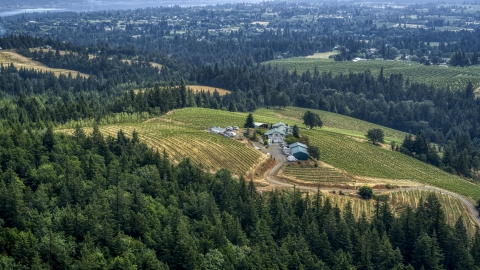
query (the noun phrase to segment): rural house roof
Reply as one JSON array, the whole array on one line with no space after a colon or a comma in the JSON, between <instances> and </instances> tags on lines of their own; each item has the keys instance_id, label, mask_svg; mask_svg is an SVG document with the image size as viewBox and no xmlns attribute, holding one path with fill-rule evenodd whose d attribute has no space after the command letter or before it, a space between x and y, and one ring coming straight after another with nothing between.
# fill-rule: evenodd
<instances>
[{"instance_id":1,"label":"rural house roof","mask_svg":"<svg viewBox=\"0 0 480 270\"><path fill-rule=\"evenodd\" d=\"M285 135L285 131L280 129L271 129L264 133L264 135L270 135L276 133L280 133L281 135Z\"/></svg>"},{"instance_id":2,"label":"rural house roof","mask_svg":"<svg viewBox=\"0 0 480 270\"><path fill-rule=\"evenodd\" d=\"M292 144L291 145L290 143L289 148L302 147L306 149L307 149L307 145L306 145L302 143L297 142Z\"/></svg>"}]
</instances>

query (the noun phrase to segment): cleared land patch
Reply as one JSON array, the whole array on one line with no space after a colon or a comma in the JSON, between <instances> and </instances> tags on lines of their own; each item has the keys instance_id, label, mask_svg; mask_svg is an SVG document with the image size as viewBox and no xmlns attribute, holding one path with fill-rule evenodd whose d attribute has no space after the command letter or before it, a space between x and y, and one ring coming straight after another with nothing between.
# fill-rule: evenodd
<instances>
[{"instance_id":1,"label":"cleared land patch","mask_svg":"<svg viewBox=\"0 0 480 270\"><path fill-rule=\"evenodd\" d=\"M189 88L195 93L203 91L206 92L210 92L210 94L212 94L216 91L215 90L222 96L223 96L230 93L230 91L226 89L213 87L209 86L199 85L186 85L187 88Z\"/></svg>"},{"instance_id":2,"label":"cleared land patch","mask_svg":"<svg viewBox=\"0 0 480 270\"><path fill-rule=\"evenodd\" d=\"M230 93L230 91L225 89L208 86L198 85L186 85L187 89L189 88L192 92L197 93L202 91L207 92L209 92L212 96L216 90L220 96L223 96ZM137 89L133 91L136 93L137 93L140 91L146 90L144 89Z\"/></svg>"},{"instance_id":3,"label":"cleared land patch","mask_svg":"<svg viewBox=\"0 0 480 270\"><path fill-rule=\"evenodd\" d=\"M301 130L301 134L309 136L311 144L320 147L322 161L351 175L367 178L408 180L424 184L429 184L455 192L474 199L480 199L480 186L466 181L454 175L449 174L437 168L400 153L384 149L365 142L361 142L341 133L318 128L313 130ZM177 110L172 114L168 116L173 120L204 129L216 125L224 126L231 125L243 126L247 113L234 113L209 109L195 108L187 108L181 110ZM291 125L296 124L301 126L302 122L292 117L283 117L281 110L274 110L262 109L253 114L256 122L273 123L282 121ZM332 127L338 130L345 128L343 121L350 121L348 125L352 127L365 125L365 129L368 125L353 118L338 115L337 124L332 121ZM288 115L289 109L284 109ZM403 132L398 135L403 138ZM295 109L290 109L298 114ZM348 133L347 129L344 133Z\"/></svg>"},{"instance_id":4,"label":"cleared land patch","mask_svg":"<svg viewBox=\"0 0 480 270\"><path fill-rule=\"evenodd\" d=\"M329 59L330 56L340 53L337 51L333 51L331 52L315 53L312 55L307 56L304 58L321 59Z\"/></svg>"},{"instance_id":5,"label":"cleared land patch","mask_svg":"<svg viewBox=\"0 0 480 270\"><path fill-rule=\"evenodd\" d=\"M38 71L47 72L53 72L57 76L61 75L59 74L68 75L70 72L72 76L76 76L79 72L78 71L63 69L55 68L51 68L44 65L31 59L21 55L12 51L0 51L0 64L6 65L13 64L16 68L20 68L33 69ZM87 78L88 74L80 73L81 76Z\"/></svg>"}]
</instances>

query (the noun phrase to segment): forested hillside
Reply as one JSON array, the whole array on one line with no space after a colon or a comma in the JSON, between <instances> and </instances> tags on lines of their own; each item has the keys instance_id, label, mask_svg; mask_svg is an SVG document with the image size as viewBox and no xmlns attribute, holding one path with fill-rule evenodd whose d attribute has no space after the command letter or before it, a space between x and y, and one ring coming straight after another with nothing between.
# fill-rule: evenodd
<instances>
[{"instance_id":1,"label":"forested hillside","mask_svg":"<svg viewBox=\"0 0 480 270\"><path fill-rule=\"evenodd\" d=\"M447 226L444 213L435 194L427 197L415 211L408 207L400 217L394 217L387 204L378 199L375 215L372 220L354 218L351 205L339 210L319 193L311 195L294 190L289 192L258 193L254 185L243 178L233 179L229 170L220 170L214 175L206 174L186 160L175 166L171 165L167 155L147 149L135 133L130 140L120 131L117 136L104 138L95 126L91 136L86 136L79 127L73 136L53 134L52 129L17 131L5 128L1 133L1 147L0 218L0 264L3 269L130 269L263 269L267 268L312 269L413 269L436 269L440 267L451 269L472 269L480 264L480 235L476 234L470 241L461 218L454 228Z\"/></svg>"}]
</instances>

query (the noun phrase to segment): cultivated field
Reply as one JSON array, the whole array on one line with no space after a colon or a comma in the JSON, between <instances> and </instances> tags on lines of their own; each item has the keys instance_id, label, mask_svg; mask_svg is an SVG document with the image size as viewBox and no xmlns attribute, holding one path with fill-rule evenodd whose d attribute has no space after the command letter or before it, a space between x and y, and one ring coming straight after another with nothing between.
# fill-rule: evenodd
<instances>
[{"instance_id":1,"label":"cultivated field","mask_svg":"<svg viewBox=\"0 0 480 270\"><path fill-rule=\"evenodd\" d=\"M295 166L295 164L287 164L284 168L282 173L285 177L301 181L304 183L344 183L353 182L354 180L350 178L345 175L339 170L335 168L328 166L324 166L320 165L317 167L313 167Z\"/></svg>"},{"instance_id":2,"label":"cultivated field","mask_svg":"<svg viewBox=\"0 0 480 270\"><path fill-rule=\"evenodd\" d=\"M301 132L310 137L310 143L319 147L321 151L321 157L323 161L333 166L346 172L351 175L374 178L380 178L404 180L410 180L424 184L432 185L461 194L474 199L480 199L480 186L466 181L456 176L444 172L437 168L415 159L400 153L384 149L365 142L361 142L345 135L323 130L306 130Z\"/></svg>"},{"instance_id":3,"label":"cultivated field","mask_svg":"<svg viewBox=\"0 0 480 270\"><path fill-rule=\"evenodd\" d=\"M262 115L267 115L273 117L278 117L285 118L302 123L303 122L302 117L307 110L309 110L319 115L323 123L323 127L322 129L331 131L360 138L365 138L365 135L369 129L380 128L384 131L385 139L388 144L391 141L401 142L405 137L405 133L400 131L384 127L361 120L346 116L325 111L300 108L296 107L287 107L280 109L260 109L255 113ZM303 125L299 125L299 127L304 127Z\"/></svg>"},{"instance_id":4,"label":"cultivated field","mask_svg":"<svg viewBox=\"0 0 480 270\"><path fill-rule=\"evenodd\" d=\"M416 82L431 84L437 87L446 87L447 85L453 90L464 89L468 82L471 80L475 87L480 87L480 66L472 66L464 68L458 67L431 65L433 66L427 66L411 61L390 61L374 60L354 62L337 62L332 59L324 59L299 57L287 59L276 60L265 62L263 64L286 69L292 71L296 70L300 74L308 70L312 73L316 67L319 72L330 72L334 75L340 74L359 73L369 70L377 77L382 66L384 69L384 75L388 76L393 73L402 73L405 79L409 78L411 81Z\"/></svg>"},{"instance_id":5,"label":"cultivated field","mask_svg":"<svg viewBox=\"0 0 480 270\"><path fill-rule=\"evenodd\" d=\"M422 184L427 184L450 190L471 198L480 199L480 186L471 183L418 160L397 152L391 151L354 138L350 135L344 135L349 132L343 122L347 122L349 127L360 127L364 130L369 128L369 124L363 121L339 115L335 122L332 114L332 120L331 125L334 130L317 129L311 130L301 130L301 134L309 136L311 144L320 147L322 161L353 176L357 176L365 179L369 178L386 179L397 181L409 180ZM167 116L175 121L186 123L191 126L204 129L213 125L236 125L241 126L245 121L247 113L233 113L215 110L198 108L189 108L180 110L176 110L174 114ZM286 117L281 114L292 112L297 113L303 109L288 108L283 111L263 109L254 113L255 122L274 123L282 121L291 125L295 124L302 125L302 122L293 117ZM403 138L403 133L396 134L392 131L393 136ZM327 123L328 116L324 118Z\"/></svg>"},{"instance_id":6,"label":"cultivated field","mask_svg":"<svg viewBox=\"0 0 480 270\"><path fill-rule=\"evenodd\" d=\"M443 208L447 221L450 225L454 225L458 218L462 216L469 234L474 235L476 228L476 223L470 215L468 210L459 199L442 193L435 192L439 199ZM429 194L434 193L430 191L416 190L411 190L407 191L399 191L384 194L389 197L389 202L394 214L399 215L408 205L415 209L418 206L421 199L425 201ZM331 193L323 192L322 194L324 199L329 198L333 206L337 205L341 209L343 210L349 201L351 202L353 213L357 218L361 217L364 212L368 218L373 217L375 209L375 200L364 200L356 197L336 195Z\"/></svg>"},{"instance_id":7,"label":"cultivated field","mask_svg":"<svg viewBox=\"0 0 480 270\"><path fill-rule=\"evenodd\" d=\"M77 71L64 69L54 68L50 68L40 63L12 51L2 50L4 51L0 51L0 64L5 65L13 64L16 68L21 69L19 68L33 69L38 71L47 72L53 72L57 77L61 74L68 75L70 72L72 76L76 76L79 72ZM80 72L80 75L86 78L88 77L88 75Z\"/></svg>"},{"instance_id":8,"label":"cultivated field","mask_svg":"<svg viewBox=\"0 0 480 270\"><path fill-rule=\"evenodd\" d=\"M456 176L444 172L432 166L398 152L387 150L345 134L351 132L346 129L345 122L351 127L360 127L356 134L364 134L363 130L370 128L368 123L340 115L336 116L331 115L331 120L327 120L329 114L325 114L324 121L330 125L333 130L322 129L306 130L301 128L301 134L306 135L310 138L310 143L319 147L321 152L321 160L353 178L359 182L368 182L370 178L377 184L381 183L384 178L391 184L408 182L413 181L418 183L431 185L455 192L475 200L480 199L480 186L466 181ZM114 125L105 125L101 127L102 131L114 135L122 128L129 135L134 128L148 144L161 150L166 149L173 159L177 161L190 156L194 162L210 170L217 170L223 167L230 168L236 175L244 173L254 167L261 159L262 154L241 142L208 133L206 129L215 125L223 127L230 125L243 126L247 113L231 112L200 108L187 108L172 111L170 114L141 123ZM263 109L253 114L256 122L273 123L281 121L291 125L296 124L301 126L302 122L291 116L282 115L297 115L302 109L288 108L284 110L271 110ZM299 179L303 175L315 173L316 168L309 168L315 172L308 173L308 168L297 173L290 172Z\"/></svg>"},{"instance_id":9,"label":"cultivated field","mask_svg":"<svg viewBox=\"0 0 480 270\"><path fill-rule=\"evenodd\" d=\"M100 131L105 135L109 135L116 137L119 130L123 130L127 137L131 135L135 129L138 133L141 140L161 152L165 149L172 161L176 163L188 157L196 164L208 171L214 172L222 168L228 168L237 176L246 174L255 168L267 156L239 141L210 133L205 130L197 129L185 124L172 121L166 118L157 118L148 122L133 124L108 125L100 127ZM74 130L65 130L63 131L71 134ZM87 128L85 132L90 133L92 128Z\"/></svg>"}]
</instances>

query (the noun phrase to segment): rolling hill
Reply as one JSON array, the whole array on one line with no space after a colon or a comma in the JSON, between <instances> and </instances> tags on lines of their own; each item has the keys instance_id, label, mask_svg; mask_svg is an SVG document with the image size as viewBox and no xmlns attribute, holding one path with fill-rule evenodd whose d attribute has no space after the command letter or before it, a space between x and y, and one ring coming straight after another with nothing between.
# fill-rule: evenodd
<instances>
[{"instance_id":1,"label":"rolling hill","mask_svg":"<svg viewBox=\"0 0 480 270\"><path fill-rule=\"evenodd\" d=\"M370 144L362 137L369 128L378 127L384 129L388 137L399 141L403 138L404 133L382 127L352 118L316 110L324 120L326 128L309 130L301 129L301 134L306 135L310 138L310 143L319 147L321 152L321 160L355 179L387 179L392 183L399 181L413 181L422 185L432 185L452 191L474 200L480 199L480 186L457 177L406 155ZM194 162L212 171L225 167L231 170L237 175L245 174L261 162L262 154L246 144L246 139L242 142L206 132L208 128L214 126L243 126L248 113L232 112L200 108L186 108L173 111L169 114L140 123L107 125L100 127L105 134L115 135L121 129L130 135L133 130L138 130L142 139L152 146L162 150L166 150L174 160L178 161L189 156ZM291 125L297 124L302 127L302 122L299 118L306 109L290 108L283 109L261 109L253 114L255 121L267 123L274 123L282 121Z\"/></svg>"}]
</instances>

